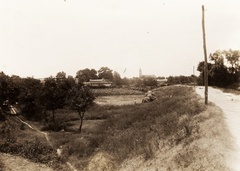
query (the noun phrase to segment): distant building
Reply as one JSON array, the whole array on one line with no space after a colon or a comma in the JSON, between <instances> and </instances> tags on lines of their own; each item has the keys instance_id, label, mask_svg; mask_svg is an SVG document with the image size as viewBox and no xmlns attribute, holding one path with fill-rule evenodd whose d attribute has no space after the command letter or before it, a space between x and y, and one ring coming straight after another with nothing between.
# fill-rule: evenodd
<instances>
[{"instance_id":1,"label":"distant building","mask_svg":"<svg viewBox=\"0 0 240 171\"><path fill-rule=\"evenodd\" d=\"M89 86L94 88L98 88L111 87L113 83L113 82L110 81L102 78L103 79L90 79L89 82L86 82L82 83L86 86Z\"/></svg>"},{"instance_id":2,"label":"distant building","mask_svg":"<svg viewBox=\"0 0 240 171\"><path fill-rule=\"evenodd\" d=\"M165 78L161 79L157 78L159 79L156 79L158 84L158 86L166 86L167 85L167 81L169 81Z\"/></svg>"},{"instance_id":3,"label":"distant building","mask_svg":"<svg viewBox=\"0 0 240 171\"><path fill-rule=\"evenodd\" d=\"M142 72L141 67L139 70L139 78L156 78L156 76L154 75L143 75Z\"/></svg>"},{"instance_id":4,"label":"distant building","mask_svg":"<svg viewBox=\"0 0 240 171\"><path fill-rule=\"evenodd\" d=\"M159 78L161 77L158 78L154 75L143 75L142 72L141 67L139 70L139 78L143 80L144 79L152 78L157 81L158 86L166 86L167 85L167 81L169 81L165 78Z\"/></svg>"},{"instance_id":5,"label":"distant building","mask_svg":"<svg viewBox=\"0 0 240 171\"><path fill-rule=\"evenodd\" d=\"M38 78L38 81L39 79L41 83L44 84L45 82L45 78Z\"/></svg>"}]
</instances>

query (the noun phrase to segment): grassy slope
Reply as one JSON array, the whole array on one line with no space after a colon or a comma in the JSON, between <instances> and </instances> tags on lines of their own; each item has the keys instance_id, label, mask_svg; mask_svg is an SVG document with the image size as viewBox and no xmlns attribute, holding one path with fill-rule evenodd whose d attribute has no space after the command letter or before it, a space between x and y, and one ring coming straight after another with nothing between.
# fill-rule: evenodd
<instances>
[{"instance_id":1,"label":"grassy slope","mask_svg":"<svg viewBox=\"0 0 240 171\"><path fill-rule=\"evenodd\" d=\"M113 106L95 107L90 111L86 115L88 119L96 118L103 120L93 128L85 125L85 128L81 134L64 133L56 133L52 134L53 139L57 139L56 145L64 145L66 158L67 156L77 168L81 168L86 167L86 170L114 170L118 168L125 170L146 170L147 166L154 166L154 168L148 168L148 170L154 170L158 169L163 170L203 170L208 169L219 170L226 170L224 159L227 148L230 143L226 140L229 134L226 130L221 112L219 109L211 104L206 108L201 100L196 95L193 89L188 87L163 87L156 91L158 99L152 103L130 106L120 106L122 107ZM84 123L92 124L89 120ZM221 150L226 148L226 151Z\"/></svg>"},{"instance_id":2,"label":"grassy slope","mask_svg":"<svg viewBox=\"0 0 240 171\"><path fill-rule=\"evenodd\" d=\"M4 122L0 122L0 152L4 153L8 153L12 155L15 155L20 156L27 159L31 162L40 163L47 165L53 168L64 168L64 170L67 166L62 163L62 159L59 158L56 153L54 148L49 145L44 136L44 135L37 131L31 129L26 126L27 125L23 126L19 120L16 118L11 116L6 118L8 119ZM5 162L1 161L0 162L0 171L2 166L4 169L4 166ZM7 168L11 168L15 169L14 166L7 166ZM32 124L33 125L34 122L26 121ZM20 159L17 161L21 163ZM25 167L28 168L28 166Z\"/></svg>"},{"instance_id":3,"label":"grassy slope","mask_svg":"<svg viewBox=\"0 0 240 171\"><path fill-rule=\"evenodd\" d=\"M161 171L168 170L178 170L191 171L195 170L199 171L212 170L222 170L220 171L230 170L227 166L226 160L230 155L231 150L232 152L232 147L230 134L227 129L225 125L222 113L220 109L212 104L210 104L206 110L197 115L193 117L188 119L189 126L193 128L190 136L186 140L179 143L174 146L167 143L171 142L171 138L166 140L162 142L159 149L156 149L155 157L149 160L145 160L144 158L140 156L132 158L127 160L121 165L120 170L136 170L140 171L149 170L147 171L154 170L152 171L161 170Z\"/></svg>"},{"instance_id":4,"label":"grassy slope","mask_svg":"<svg viewBox=\"0 0 240 171\"><path fill-rule=\"evenodd\" d=\"M86 113L83 130L82 134L75 132L50 132L50 139L55 148L63 144L63 160L68 160L80 170L111 170L207 170L226 170L224 159L229 144L228 139L229 134L226 130L221 112L217 107L210 105L206 108L196 95L193 89L188 87L162 87L155 92L159 99L151 103L129 106L104 106L102 107L96 106ZM57 118L67 121L66 124L69 131L76 130L78 127L77 114L69 111L57 112ZM96 118L99 120L90 120Z\"/></svg>"}]
</instances>

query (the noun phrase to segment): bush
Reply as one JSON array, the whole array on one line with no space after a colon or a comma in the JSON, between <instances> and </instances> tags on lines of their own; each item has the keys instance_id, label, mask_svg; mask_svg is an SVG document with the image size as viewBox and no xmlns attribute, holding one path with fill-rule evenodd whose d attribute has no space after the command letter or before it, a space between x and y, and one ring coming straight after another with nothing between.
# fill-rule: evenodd
<instances>
[{"instance_id":1,"label":"bush","mask_svg":"<svg viewBox=\"0 0 240 171\"><path fill-rule=\"evenodd\" d=\"M57 132L62 130L66 130L66 123L61 122L63 121L57 120L59 121L52 121L46 124L41 130L42 131L49 131L49 130Z\"/></svg>"},{"instance_id":2,"label":"bush","mask_svg":"<svg viewBox=\"0 0 240 171\"><path fill-rule=\"evenodd\" d=\"M35 141L25 141L21 143L19 142L12 143L6 142L2 144L0 144L0 150L1 152L13 154L22 156L23 157L27 158L35 162L38 162L46 164L50 161L55 157L56 157L53 148L40 142L38 139L33 140Z\"/></svg>"},{"instance_id":3,"label":"bush","mask_svg":"<svg viewBox=\"0 0 240 171\"><path fill-rule=\"evenodd\" d=\"M17 138L16 133L17 135L17 129L16 131L17 124L9 120L7 120L1 125L0 130L1 133L0 136L1 141L0 142L3 142L12 143L16 142Z\"/></svg>"},{"instance_id":4,"label":"bush","mask_svg":"<svg viewBox=\"0 0 240 171\"><path fill-rule=\"evenodd\" d=\"M6 119L6 117L3 112L0 106L0 121L5 121Z\"/></svg>"},{"instance_id":5,"label":"bush","mask_svg":"<svg viewBox=\"0 0 240 171\"><path fill-rule=\"evenodd\" d=\"M68 155L75 155L79 157L89 157L100 145L103 141L103 136L101 135L87 135L87 136L79 138L77 138L72 141L68 144L67 149Z\"/></svg>"},{"instance_id":6,"label":"bush","mask_svg":"<svg viewBox=\"0 0 240 171\"><path fill-rule=\"evenodd\" d=\"M55 151L52 147L45 143L43 143L37 138L34 139L34 134L29 137L28 140L23 140L17 136L20 135L24 135L24 131L20 131L20 123L16 120L13 118L9 118L1 125L0 130L0 152L13 154L14 155L18 155L31 160L31 161L46 164L54 162L54 167L58 167L60 161L61 162L57 157L55 153Z\"/></svg>"}]
</instances>

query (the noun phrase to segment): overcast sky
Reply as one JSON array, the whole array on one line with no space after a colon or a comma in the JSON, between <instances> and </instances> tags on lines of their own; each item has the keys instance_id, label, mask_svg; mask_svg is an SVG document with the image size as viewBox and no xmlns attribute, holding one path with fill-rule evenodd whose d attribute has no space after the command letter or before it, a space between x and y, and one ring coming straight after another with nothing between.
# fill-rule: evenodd
<instances>
[{"instance_id":1,"label":"overcast sky","mask_svg":"<svg viewBox=\"0 0 240 171\"><path fill-rule=\"evenodd\" d=\"M198 63L203 60L202 26L201 25L202 15L201 6L205 5L206 34L207 44L207 54L211 53L218 49L223 50L231 48L235 50L240 50L240 2L231 0L204 0L206 1L187 0L71 0L0 0L0 70L9 75L18 75L22 77L33 76L36 78L55 76L58 72L63 71L70 75L75 76L77 71L83 69L88 68L97 70L101 67L106 66L113 70L118 72L122 77L133 77L137 76L141 67L143 74L147 75L166 76L189 75L193 74L193 67L197 68Z\"/></svg>"}]
</instances>

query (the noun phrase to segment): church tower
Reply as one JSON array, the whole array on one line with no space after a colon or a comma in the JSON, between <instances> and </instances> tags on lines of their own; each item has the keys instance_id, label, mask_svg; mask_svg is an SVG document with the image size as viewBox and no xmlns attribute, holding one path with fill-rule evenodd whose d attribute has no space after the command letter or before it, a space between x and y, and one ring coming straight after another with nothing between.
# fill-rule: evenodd
<instances>
[{"instance_id":1,"label":"church tower","mask_svg":"<svg viewBox=\"0 0 240 171\"><path fill-rule=\"evenodd\" d=\"M140 67L139 72L139 78L143 77L142 76L142 71Z\"/></svg>"}]
</instances>

